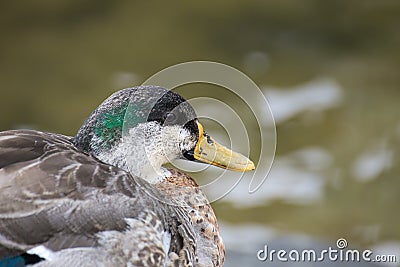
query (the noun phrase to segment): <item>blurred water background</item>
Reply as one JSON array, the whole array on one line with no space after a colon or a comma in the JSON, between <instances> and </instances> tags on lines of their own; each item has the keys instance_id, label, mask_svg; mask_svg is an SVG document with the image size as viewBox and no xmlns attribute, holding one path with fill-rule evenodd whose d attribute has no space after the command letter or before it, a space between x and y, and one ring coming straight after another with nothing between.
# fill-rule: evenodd
<instances>
[{"instance_id":1,"label":"blurred water background","mask_svg":"<svg viewBox=\"0 0 400 267\"><path fill-rule=\"evenodd\" d=\"M117 89L140 84L159 70L177 63L195 60L212 60L230 65L249 75L261 88L269 101L276 120L278 140L276 158L269 177L259 191L251 195L247 193L248 181L244 180L227 196L213 204L220 222L227 249L227 266L262 266L268 264L257 261L256 252L266 244L276 248L323 248L334 246L338 238L346 238L351 248L372 249L377 253L396 254L400 262L400 215L398 205L400 201L400 104L400 1L394 0L256 1L160 1L48 0L32 1L0 1L0 129L31 128L74 135L83 121L98 104ZM233 106L239 105L234 96L212 86L193 85L191 90L177 90L186 97L213 96ZM258 130L254 122L249 122L249 135L253 135L250 156L257 162ZM218 128L209 123L209 131L218 133ZM269 266L288 266L283 263L273 262ZM338 262L326 266L341 266ZM202 173L195 177L200 181Z\"/></svg>"}]
</instances>

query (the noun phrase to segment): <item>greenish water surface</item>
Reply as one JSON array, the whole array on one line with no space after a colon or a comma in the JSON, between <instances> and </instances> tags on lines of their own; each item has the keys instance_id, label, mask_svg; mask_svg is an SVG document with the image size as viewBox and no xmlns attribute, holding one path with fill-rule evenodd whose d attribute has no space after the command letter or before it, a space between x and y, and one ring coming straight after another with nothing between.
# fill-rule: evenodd
<instances>
[{"instance_id":1,"label":"greenish water surface","mask_svg":"<svg viewBox=\"0 0 400 267\"><path fill-rule=\"evenodd\" d=\"M352 245L364 247L387 241L400 241L400 213L397 205L400 201L399 159L400 149L400 30L400 2L387 0L341 1L228 1L185 2L61 0L57 1L44 0L40 1L1 1L0 6L0 130L26 127L73 135L87 116L100 102L117 89L140 84L154 73L173 64L194 60L208 60L222 62L243 71L268 93L268 88L275 87L284 92L322 77L335 81L341 89L342 100L339 105L322 110L301 113L277 124L277 157L284 157L303 148L316 147L328 153L331 159L329 166L317 172L324 180L321 197L309 203L279 197L254 206L238 207L227 199L213 203L219 220L236 225L255 223L290 233L303 233L314 237L332 241L345 236ZM370 155L374 164L374 154L386 154L382 169L373 178L359 179L354 166L365 154ZM216 94L220 97L212 87L204 86L184 96ZM270 186L267 178L264 188Z\"/></svg>"}]
</instances>

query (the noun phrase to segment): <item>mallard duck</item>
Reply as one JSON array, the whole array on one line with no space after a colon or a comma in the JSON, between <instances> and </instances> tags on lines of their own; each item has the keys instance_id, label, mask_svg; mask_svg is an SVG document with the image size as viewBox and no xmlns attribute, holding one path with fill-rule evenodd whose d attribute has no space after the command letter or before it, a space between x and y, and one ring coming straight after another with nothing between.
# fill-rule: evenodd
<instances>
[{"instance_id":1,"label":"mallard duck","mask_svg":"<svg viewBox=\"0 0 400 267\"><path fill-rule=\"evenodd\" d=\"M105 100L87 119L74 137L31 130L13 130L0 132L0 258L17 256L41 244L55 252L45 261L39 262L37 266L223 266L225 252L215 215L205 196L192 178L177 170L164 168L163 165L175 159L183 159L202 162L237 171L246 171L254 169L254 164L246 157L219 144L205 132L190 104L178 94L161 87L153 86L139 86L118 91Z\"/></svg>"}]
</instances>

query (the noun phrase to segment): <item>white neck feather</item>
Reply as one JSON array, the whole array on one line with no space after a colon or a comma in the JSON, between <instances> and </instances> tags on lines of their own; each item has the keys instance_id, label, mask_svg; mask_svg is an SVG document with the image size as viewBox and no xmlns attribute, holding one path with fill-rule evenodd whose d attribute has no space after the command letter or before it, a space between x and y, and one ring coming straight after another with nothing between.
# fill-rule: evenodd
<instances>
[{"instance_id":1,"label":"white neck feather","mask_svg":"<svg viewBox=\"0 0 400 267\"><path fill-rule=\"evenodd\" d=\"M138 125L134 128L129 129L129 132L124 136L119 144L110 150L99 155L99 159L107 163L121 168L131 173L132 175L140 177L150 183L156 183L160 182L166 177L170 175L169 171L161 166L180 157L182 152L182 144L187 144L187 137L190 135L188 131L179 126L167 126L163 127L155 122L146 122Z\"/></svg>"}]
</instances>

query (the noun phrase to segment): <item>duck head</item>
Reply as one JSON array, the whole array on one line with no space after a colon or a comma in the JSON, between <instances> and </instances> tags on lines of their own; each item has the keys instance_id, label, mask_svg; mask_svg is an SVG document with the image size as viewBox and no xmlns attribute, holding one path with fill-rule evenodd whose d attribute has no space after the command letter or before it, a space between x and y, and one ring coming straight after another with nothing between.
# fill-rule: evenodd
<instances>
[{"instance_id":1,"label":"duck head","mask_svg":"<svg viewBox=\"0 0 400 267\"><path fill-rule=\"evenodd\" d=\"M223 168L236 171L248 171L254 169L254 164L248 158L221 145L206 133L197 118L194 110L190 104L178 94L158 86L139 86L118 91L105 100L89 117L81 127L74 139L75 145L80 149L92 155L109 164L117 166L152 183L158 183L168 176L168 171L161 166L175 159L183 159L211 164Z\"/></svg>"}]
</instances>

